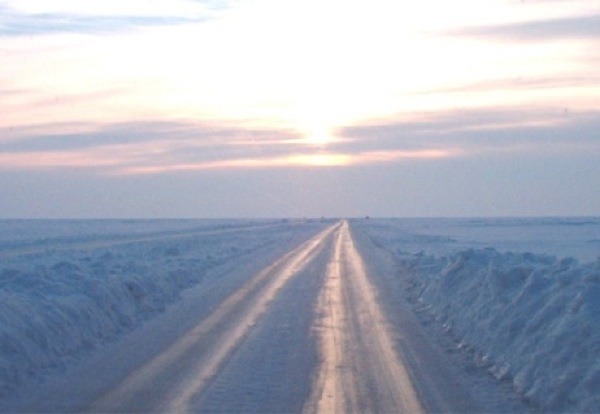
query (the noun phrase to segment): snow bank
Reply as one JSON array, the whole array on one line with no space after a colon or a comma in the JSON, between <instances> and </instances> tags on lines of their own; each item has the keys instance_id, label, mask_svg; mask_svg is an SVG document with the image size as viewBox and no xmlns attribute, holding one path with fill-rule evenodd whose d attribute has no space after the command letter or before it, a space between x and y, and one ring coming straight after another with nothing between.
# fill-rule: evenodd
<instances>
[{"instance_id":1,"label":"snow bank","mask_svg":"<svg viewBox=\"0 0 600 414\"><path fill-rule=\"evenodd\" d=\"M590 218L431 219L385 219L355 220L352 225L367 233L375 244L391 252L398 260L408 279L408 290L398 294L406 294L418 313L434 317L474 359L498 379L511 382L519 394L545 412L600 412L600 289L600 217ZM398 289L407 288L403 283L397 283Z\"/></svg>"},{"instance_id":2,"label":"snow bank","mask_svg":"<svg viewBox=\"0 0 600 414\"><path fill-rule=\"evenodd\" d=\"M202 282L213 268L233 260L241 262L259 249L272 248L295 235L313 233L322 225L294 227L285 223L278 226L265 227L254 230L232 231L209 235L189 235L157 241L116 244L112 247L59 250L43 249L34 254L10 255L0 261L0 399L9 395L19 385L67 366L90 351L130 331L178 299L184 289ZM78 237L86 242L94 238L84 231L80 236L68 236L75 245Z\"/></svg>"},{"instance_id":3,"label":"snow bank","mask_svg":"<svg viewBox=\"0 0 600 414\"><path fill-rule=\"evenodd\" d=\"M422 254L403 255L402 264L411 271L409 297L436 318L457 339L461 346L472 350L477 360L499 379L510 380L523 397L544 411L575 412L598 412L600 404L600 260L582 265L572 258L558 259L546 255L503 253L489 249L471 249L445 257Z\"/></svg>"}]
</instances>

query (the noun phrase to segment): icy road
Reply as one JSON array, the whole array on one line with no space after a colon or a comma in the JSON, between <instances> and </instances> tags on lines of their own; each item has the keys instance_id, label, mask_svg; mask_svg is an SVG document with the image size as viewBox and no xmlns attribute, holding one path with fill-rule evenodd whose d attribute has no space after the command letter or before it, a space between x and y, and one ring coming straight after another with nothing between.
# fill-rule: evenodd
<instances>
[{"instance_id":1,"label":"icy road","mask_svg":"<svg viewBox=\"0 0 600 414\"><path fill-rule=\"evenodd\" d=\"M483 406L472 397L472 390L460 379L441 348L429 340L427 333L402 300L386 301L379 273L395 271L390 258L366 236L354 231L345 220L326 228L254 271L206 312L197 306L201 296L211 296L211 286L202 285L190 291L182 302L119 341L97 352L93 358L46 385L23 404L13 407L16 411L158 413L227 412L292 412L321 413L378 412L384 413L457 412L480 412L507 408L490 399L490 406ZM213 285L214 297L219 297L218 287Z\"/></svg>"}]
</instances>

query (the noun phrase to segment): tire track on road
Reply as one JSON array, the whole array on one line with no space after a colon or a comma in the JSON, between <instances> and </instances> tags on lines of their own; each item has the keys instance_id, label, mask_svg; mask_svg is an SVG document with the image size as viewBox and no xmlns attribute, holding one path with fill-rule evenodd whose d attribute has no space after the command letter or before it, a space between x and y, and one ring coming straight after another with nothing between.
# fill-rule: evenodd
<instances>
[{"instance_id":1,"label":"tire track on road","mask_svg":"<svg viewBox=\"0 0 600 414\"><path fill-rule=\"evenodd\" d=\"M389 324L378 302L374 288L368 280L363 261L355 247L347 224L345 220L337 232L334 253L328 268L325 284L318 300L317 313L321 318L316 329L320 338L322 362L311 392L311 396L304 409L308 413L395 412L418 413L423 411L405 365L398 357Z\"/></svg>"}]
</instances>

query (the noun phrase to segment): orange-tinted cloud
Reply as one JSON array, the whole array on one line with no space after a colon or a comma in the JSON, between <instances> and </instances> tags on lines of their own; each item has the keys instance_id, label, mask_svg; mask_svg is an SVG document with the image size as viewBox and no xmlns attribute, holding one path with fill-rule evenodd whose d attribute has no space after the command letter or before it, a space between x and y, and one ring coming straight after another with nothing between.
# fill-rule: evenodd
<instances>
[{"instance_id":1,"label":"orange-tinted cloud","mask_svg":"<svg viewBox=\"0 0 600 414\"><path fill-rule=\"evenodd\" d=\"M458 156L461 152L457 150L423 150L421 151L372 151L361 153L331 153L297 154L260 158L250 158L228 159L193 163L140 166L127 168L118 171L119 174L129 175L210 170L263 169L273 168L334 167L342 167L395 162L407 159L431 159Z\"/></svg>"}]
</instances>

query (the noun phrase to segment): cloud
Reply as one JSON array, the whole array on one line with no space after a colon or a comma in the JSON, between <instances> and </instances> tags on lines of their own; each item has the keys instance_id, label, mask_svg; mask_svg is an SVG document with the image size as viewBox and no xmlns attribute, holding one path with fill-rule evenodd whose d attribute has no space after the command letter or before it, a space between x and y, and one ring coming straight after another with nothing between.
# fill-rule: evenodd
<instances>
[{"instance_id":1,"label":"cloud","mask_svg":"<svg viewBox=\"0 0 600 414\"><path fill-rule=\"evenodd\" d=\"M395 163L410 160L431 160L464 156L551 155L582 154L600 151L600 142L596 133L600 128L600 114L596 112L573 112L560 108L544 110L505 108L491 108L486 110L449 111L429 112L347 126L335 132L341 138L320 146L311 145L296 131L284 129L252 128L241 124L210 122L135 122L116 124L85 130L83 125L57 126L66 133L40 133L40 127L0 131L5 138L0 143L0 168L6 170L75 169L91 170L104 175L128 175L161 174L193 171L341 167Z\"/></svg>"},{"instance_id":2,"label":"cloud","mask_svg":"<svg viewBox=\"0 0 600 414\"><path fill-rule=\"evenodd\" d=\"M207 145L212 142L222 144L227 139L231 139L241 134L245 136L261 133L267 135L268 131L255 131L238 127L222 125L213 125L209 123L164 122L132 122L107 125L97 128L92 125L88 126L88 131L77 130L76 125L53 124L17 129L13 134L13 139L0 143L0 151L22 152L90 149L115 145L127 145L150 144L160 141L178 142L182 140L194 145ZM59 131L71 129L71 132L61 133ZM44 128L47 131L55 130L56 132L43 132Z\"/></svg>"},{"instance_id":3,"label":"cloud","mask_svg":"<svg viewBox=\"0 0 600 414\"><path fill-rule=\"evenodd\" d=\"M507 155L526 154L533 155L544 154L549 155L584 154L590 151L600 152L600 140L597 135L600 125L600 113L593 111L579 113L563 108L540 110L521 108L493 108L485 110L475 110L434 112L418 114L409 119L388 119L341 128L337 133L352 140L355 150L390 149L423 150L432 148L457 150L463 155Z\"/></svg>"},{"instance_id":4,"label":"cloud","mask_svg":"<svg viewBox=\"0 0 600 414\"><path fill-rule=\"evenodd\" d=\"M575 38L598 39L600 36L600 15L587 15L582 16L517 23L493 26L470 27L449 32L450 35L489 38L494 38L503 40L522 41L532 41L551 40L565 38Z\"/></svg>"},{"instance_id":5,"label":"cloud","mask_svg":"<svg viewBox=\"0 0 600 414\"><path fill-rule=\"evenodd\" d=\"M429 159L456 156L457 152L447 148L389 149L362 150L351 146L347 140L337 140L321 145L313 145L294 131L283 129L250 128L235 124L168 122L134 122L114 125L84 131L81 125L70 126L70 132L61 134L39 134L40 127L33 129L28 128L12 131L12 136L0 143L0 170L78 169L91 170L100 174L119 175L160 174L186 171L320 167L345 167L359 165L387 163L411 159ZM336 146L346 145L347 149L339 151ZM63 124L58 126L69 131Z\"/></svg>"},{"instance_id":6,"label":"cloud","mask_svg":"<svg viewBox=\"0 0 600 414\"><path fill-rule=\"evenodd\" d=\"M141 175L180 172L214 170L239 170L285 168L328 167L345 167L396 162L403 160L418 159L428 159L445 158L459 155L459 151L443 150L424 150L420 151L372 151L349 153L326 152L291 154L282 156L255 158L238 158L183 164L173 164L126 168L116 172L120 175Z\"/></svg>"},{"instance_id":7,"label":"cloud","mask_svg":"<svg viewBox=\"0 0 600 414\"><path fill-rule=\"evenodd\" d=\"M95 34L112 33L140 27L159 26L169 26L202 22L206 19L195 18L148 16L97 16L50 14L19 14L0 8L0 36L7 37L40 35L62 33L80 33Z\"/></svg>"},{"instance_id":8,"label":"cloud","mask_svg":"<svg viewBox=\"0 0 600 414\"><path fill-rule=\"evenodd\" d=\"M170 26L205 22L215 17L222 11L232 6L235 2L231 0L197 1L184 0L158 1L151 2L139 0L113 0L94 3L67 0L52 2L34 0L24 1L8 1L0 2L0 37L31 36L38 35L64 33L105 34L145 27Z\"/></svg>"},{"instance_id":9,"label":"cloud","mask_svg":"<svg viewBox=\"0 0 600 414\"><path fill-rule=\"evenodd\" d=\"M61 14L115 16L120 15L143 16L172 16L202 13L208 10L225 8L236 0L115 0L105 0L101 2L83 2L79 0L56 0L52 1L42 0L0 0L1 7L25 14Z\"/></svg>"},{"instance_id":10,"label":"cloud","mask_svg":"<svg viewBox=\"0 0 600 414\"><path fill-rule=\"evenodd\" d=\"M578 88L588 88L591 86L600 85L600 75L593 73L586 73L584 74L569 74L550 76L521 76L510 78L505 78L484 80L451 87L444 87L428 90L419 91L415 94L421 95L434 94L451 94L476 93L497 91L504 92L517 90L521 92L525 90L532 91L543 90Z\"/></svg>"},{"instance_id":11,"label":"cloud","mask_svg":"<svg viewBox=\"0 0 600 414\"><path fill-rule=\"evenodd\" d=\"M290 130L252 128L232 123L152 122L130 122L98 127L93 125L73 124L41 125L0 130L0 169L85 168L106 172L110 169L157 166L238 158L244 155L263 156L280 156L293 147L303 146L299 135Z\"/></svg>"},{"instance_id":12,"label":"cloud","mask_svg":"<svg viewBox=\"0 0 600 414\"><path fill-rule=\"evenodd\" d=\"M431 160L466 156L551 155L581 154L600 151L600 142L596 133L600 128L599 112L580 112L557 108L544 110L529 108L491 108L478 110L425 112L347 126L334 131L339 138L320 145L313 145L296 131L290 129L254 128L240 123L208 122L132 122L100 126L80 124L41 125L0 130L0 170L87 169L102 175L127 175L162 174L193 171L340 167L397 163L412 160Z\"/></svg>"}]
</instances>

